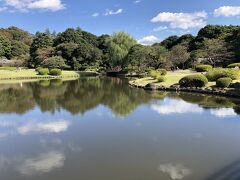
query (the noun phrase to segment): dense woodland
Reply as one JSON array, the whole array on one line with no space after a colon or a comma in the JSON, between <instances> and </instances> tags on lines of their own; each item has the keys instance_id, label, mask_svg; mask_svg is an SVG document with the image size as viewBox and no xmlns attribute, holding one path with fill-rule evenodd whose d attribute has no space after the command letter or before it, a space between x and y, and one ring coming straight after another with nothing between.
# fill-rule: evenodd
<instances>
[{"instance_id":1,"label":"dense woodland","mask_svg":"<svg viewBox=\"0 0 240 180\"><path fill-rule=\"evenodd\" d=\"M31 68L42 67L56 68L76 70L87 70L92 69L100 71L113 70L120 71L133 71L141 74L147 68L156 68L154 69L164 68L168 69L173 68L178 68L183 69L195 66L197 64L210 64L216 67L225 67L232 63L240 61L240 26L228 26L208 25L200 30L196 36L189 34L181 36L171 36L159 43L149 46L145 46L138 44L136 40L128 34L123 32L116 33L109 35L96 36L79 28L70 28L60 33L51 32L47 30L44 32L37 32L34 36L28 32L15 27L10 27L6 29L0 29L0 56L1 57L0 65L15 66L22 66Z\"/></svg>"}]
</instances>

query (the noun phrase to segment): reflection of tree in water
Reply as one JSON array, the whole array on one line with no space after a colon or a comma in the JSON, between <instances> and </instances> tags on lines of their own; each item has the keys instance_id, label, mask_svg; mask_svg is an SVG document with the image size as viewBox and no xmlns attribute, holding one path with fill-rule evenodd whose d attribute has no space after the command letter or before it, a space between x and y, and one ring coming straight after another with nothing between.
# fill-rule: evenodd
<instances>
[{"instance_id":1,"label":"reflection of tree in water","mask_svg":"<svg viewBox=\"0 0 240 180\"><path fill-rule=\"evenodd\" d=\"M27 111L33 108L34 108L35 104L33 96L32 89L27 87L19 88L21 87L16 87L12 86L14 87L9 87L8 89L4 89L0 91L0 112L5 113L14 113L23 114Z\"/></svg>"},{"instance_id":2,"label":"reflection of tree in water","mask_svg":"<svg viewBox=\"0 0 240 180\"><path fill-rule=\"evenodd\" d=\"M40 108L43 112L47 111L51 111L53 112L61 107L58 106L58 104L57 99L63 95L66 90L67 84L62 84L62 83L58 86L56 86L56 80L50 80L52 81L47 80L43 80L36 83L32 83L30 84L32 89L33 89L33 95L36 102L39 106Z\"/></svg>"},{"instance_id":3,"label":"reflection of tree in water","mask_svg":"<svg viewBox=\"0 0 240 180\"><path fill-rule=\"evenodd\" d=\"M240 100L228 98L203 95L199 94L179 93L155 92L155 93L129 87L126 79L99 77L101 78L83 78L73 81L63 82L60 80L44 80L37 83L31 83L23 84L23 87L15 85L6 85L0 89L0 112L10 113L8 112L23 113L37 105L38 105L43 112L47 111L54 112L59 110L62 108L74 114L84 113L100 105L104 105L108 107L117 115L123 116L127 115L136 109L139 105L147 103L153 100L163 99L167 96L176 99L182 99L187 102L197 104L205 108L234 108L239 115Z\"/></svg>"},{"instance_id":4,"label":"reflection of tree in water","mask_svg":"<svg viewBox=\"0 0 240 180\"><path fill-rule=\"evenodd\" d=\"M212 108L233 108L237 114L240 114L238 110L240 105L240 101L239 99L223 97L218 96L214 96L199 94L194 94L192 95L188 93L180 93L179 96L182 99L187 102L197 104L207 109Z\"/></svg>"}]
</instances>

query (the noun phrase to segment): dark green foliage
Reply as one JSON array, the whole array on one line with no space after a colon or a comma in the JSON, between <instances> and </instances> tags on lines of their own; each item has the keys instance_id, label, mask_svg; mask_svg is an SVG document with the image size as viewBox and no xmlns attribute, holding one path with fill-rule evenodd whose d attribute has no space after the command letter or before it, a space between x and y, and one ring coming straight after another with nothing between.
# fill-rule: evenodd
<instances>
[{"instance_id":1,"label":"dark green foliage","mask_svg":"<svg viewBox=\"0 0 240 180\"><path fill-rule=\"evenodd\" d=\"M54 41L54 46L58 46L59 44L66 43L74 43L78 44L85 43L85 39L84 41L82 31L80 28L75 29L73 28L69 28L67 29L63 32L58 34L55 40Z\"/></svg>"},{"instance_id":2,"label":"dark green foliage","mask_svg":"<svg viewBox=\"0 0 240 180\"><path fill-rule=\"evenodd\" d=\"M190 75L188 76L187 76L183 78L179 81L180 86L183 87L204 87L206 86L208 82L207 78L203 75Z\"/></svg>"},{"instance_id":3,"label":"dark green foliage","mask_svg":"<svg viewBox=\"0 0 240 180\"><path fill-rule=\"evenodd\" d=\"M6 37L2 35L0 35L0 57L5 56L6 58L10 58L11 56L11 50L12 48L10 40Z\"/></svg>"},{"instance_id":4,"label":"dark green foliage","mask_svg":"<svg viewBox=\"0 0 240 180\"><path fill-rule=\"evenodd\" d=\"M228 69L220 68L217 68L213 69L214 70L208 72L206 75L207 79L210 81L215 81L219 79L220 78L222 78L227 77L232 79L233 80L239 79L240 77L240 70L236 69Z\"/></svg>"},{"instance_id":5,"label":"dark green foliage","mask_svg":"<svg viewBox=\"0 0 240 180\"><path fill-rule=\"evenodd\" d=\"M165 47L165 48L170 50L170 49L178 44L178 41L179 37L177 36L171 36L161 42L160 45L164 47Z\"/></svg>"},{"instance_id":6,"label":"dark green foliage","mask_svg":"<svg viewBox=\"0 0 240 180\"><path fill-rule=\"evenodd\" d=\"M62 73L63 72L59 69L51 69L49 74L53 76L60 76Z\"/></svg>"},{"instance_id":7,"label":"dark green foliage","mask_svg":"<svg viewBox=\"0 0 240 180\"><path fill-rule=\"evenodd\" d=\"M49 69L47 68L41 68L39 69L38 70L38 74L41 75L49 75Z\"/></svg>"},{"instance_id":8,"label":"dark green foliage","mask_svg":"<svg viewBox=\"0 0 240 180\"><path fill-rule=\"evenodd\" d=\"M59 68L61 69L65 67L65 63L63 58L60 56L53 56L55 57L51 57L43 61L41 64L42 67L53 69L54 68Z\"/></svg>"},{"instance_id":9,"label":"dark green foliage","mask_svg":"<svg viewBox=\"0 0 240 180\"><path fill-rule=\"evenodd\" d=\"M28 54L29 53L29 49L30 47L22 42L20 41L12 41L11 46L11 57L15 57Z\"/></svg>"},{"instance_id":10,"label":"dark green foliage","mask_svg":"<svg viewBox=\"0 0 240 180\"><path fill-rule=\"evenodd\" d=\"M197 65L195 68L196 71L199 72L207 72L212 70L214 68L210 65Z\"/></svg>"},{"instance_id":11,"label":"dark green foliage","mask_svg":"<svg viewBox=\"0 0 240 180\"><path fill-rule=\"evenodd\" d=\"M216 81L216 86L218 87L225 88L229 87L232 81L232 79L230 78L221 78Z\"/></svg>"},{"instance_id":12,"label":"dark green foliage","mask_svg":"<svg viewBox=\"0 0 240 180\"><path fill-rule=\"evenodd\" d=\"M236 67L240 68L240 63L234 63L227 66L229 68L236 68Z\"/></svg>"}]
</instances>

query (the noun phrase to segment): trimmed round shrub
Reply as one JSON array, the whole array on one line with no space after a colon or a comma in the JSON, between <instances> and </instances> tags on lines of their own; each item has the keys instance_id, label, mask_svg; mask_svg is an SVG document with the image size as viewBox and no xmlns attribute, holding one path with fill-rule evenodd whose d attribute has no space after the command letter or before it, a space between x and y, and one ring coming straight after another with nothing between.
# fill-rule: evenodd
<instances>
[{"instance_id":1,"label":"trimmed round shrub","mask_svg":"<svg viewBox=\"0 0 240 180\"><path fill-rule=\"evenodd\" d=\"M226 69L222 68L217 68L213 69L214 70L208 72L206 75L207 79L210 81L215 81L219 79L220 78L222 78L227 77L232 79L233 80L239 79L240 77L240 70L238 69L233 69L229 68L231 69L225 68Z\"/></svg>"},{"instance_id":2,"label":"trimmed round shrub","mask_svg":"<svg viewBox=\"0 0 240 180\"><path fill-rule=\"evenodd\" d=\"M38 74L41 75L48 75L49 73L49 69L47 68L42 68L38 70Z\"/></svg>"},{"instance_id":3,"label":"trimmed round shrub","mask_svg":"<svg viewBox=\"0 0 240 180\"><path fill-rule=\"evenodd\" d=\"M59 69L51 69L50 71L50 75L56 76L60 76L62 73L63 72Z\"/></svg>"},{"instance_id":4,"label":"trimmed round shrub","mask_svg":"<svg viewBox=\"0 0 240 180\"><path fill-rule=\"evenodd\" d=\"M203 75L199 74L197 75L189 75L182 78L179 82L180 86L183 87L205 87L207 85L208 81L208 79Z\"/></svg>"},{"instance_id":5,"label":"trimmed round shrub","mask_svg":"<svg viewBox=\"0 0 240 180\"><path fill-rule=\"evenodd\" d=\"M236 67L240 68L240 63L234 63L227 66L229 68L236 68Z\"/></svg>"},{"instance_id":6,"label":"trimmed round shrub","mask_svg":"<svg viewBox=\"0 0 240 180\"><path fill-rule=\"evenodd\" d=\"M40 69L42 69L42 67L39 67L34 70L37 72L39 72Z\"/></svg>"},{"instance_id":7,"label":"trimmed round shrub","mask_svg":"<svg viewBox=\"0 0 240 180\"><path fill-rule=\"evenodd\" d=\"M158 69L157 71L159 72L161 76L163 76L167 75L167 70L163 69Z\"/></svg>"},{"instance_id":8,"label":"trimmed round shrub","mask_svg":"<svg viewBox=\"0 0 240 180\"><path fill-rule=\"evenodd\" d=\"M159 76L159 72L158 72L155 70L150 70L149 74L150 76L151 77L155 79Z\"/></svg>"},{"instance_id":9,"label":"trimmed round shrub","mask_svg":"<svg viewBox=\"0 0 240 180\"><path fill-rule=\"evenodd\" d=\"M158 81L159 82L165 82L166 80L167 79L163 76L159 76L156 78Z\"/></svg>"},{"instance_id":10,"label":"trimmed round shrub","mask_svg":"<svg viewBox=\"0 0 240 180\"><path fill-rule=\"evenodd\" d=\"M199 72L207 72L212 70L214 68L210 65L197 65L195 68L196 71Z\"/></svg>"},{"instance_id":11,"label":"trimmed round shrub","mask_svg":"<svg viewBox=\"0 0 240 180\"><path fill-rule=\"evenodd\" d=\"M229 87L232 81L232 79L230 78L221 78L216 81L216 86L218 87L225 88Z\"/></svg>"}]
</instances>

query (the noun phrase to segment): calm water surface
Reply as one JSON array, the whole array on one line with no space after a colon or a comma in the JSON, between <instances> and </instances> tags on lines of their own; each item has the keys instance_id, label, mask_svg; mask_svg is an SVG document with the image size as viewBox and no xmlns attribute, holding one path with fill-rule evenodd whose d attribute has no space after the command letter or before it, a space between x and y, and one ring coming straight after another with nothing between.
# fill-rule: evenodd
<instances>
[{"instance_id":1,"label":"calm water surface","mask_svg":"<svg viewBox=\"0 0 240 180\"><path fill-rule=\"evenodd\" d=\"M193 180L202 180L240 179L240 100L227 98L183 93L151 93L128 87L126 80L106 78L92 78L66 82L58 80L22 84L0 85L0 180L114 180L176 180L180 179Z\"/></svg>"}]
</instances>

